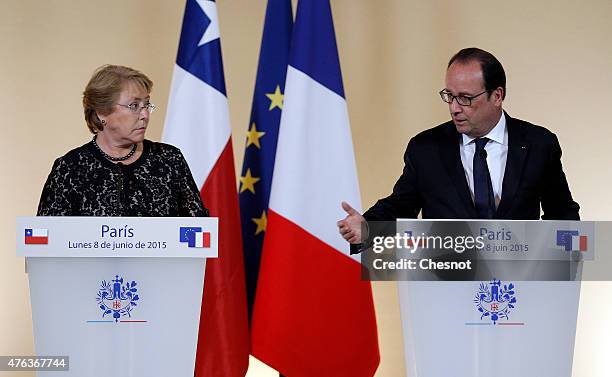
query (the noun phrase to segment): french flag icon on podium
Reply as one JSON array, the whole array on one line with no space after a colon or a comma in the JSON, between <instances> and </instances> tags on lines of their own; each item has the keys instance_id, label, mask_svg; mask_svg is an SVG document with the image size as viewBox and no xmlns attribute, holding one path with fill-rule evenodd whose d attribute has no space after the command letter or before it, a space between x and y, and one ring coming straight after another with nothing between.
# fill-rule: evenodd
<instances>
[{"instance_id":1,"label":"french flag icon on podium","mask_svg":"<svg viewBox=\"0 0 612 377\"><path fill-rule=\"evenodd\" d=\"M210 248L210 232L203 231L201 227L180 227L180 242L188 244L188 247L194 248Z\"/></svg>"},{"instance_id":2,"label":"french flag icon on podium","mask_svg":"<svg viewBox=\"0 0 612 377\"><path fill-rule=\"evenodd\" d=\"M557 246L561 246L566 251L577 251L586 252L588 248L588 237L585 235L581 235L578 230L557 230Z\"/></svg>"},{"instance_id":3,"label":"french flag icon on podium","mask_svg":"<svg viewBox=\"0 0 612 377\"><path fill-rule=\"evenodd\" d=\"M48 244L48 229L34 228L25 228L25 238L24 243L30 245L44 245Z\"/></svg>"}]
</instances>

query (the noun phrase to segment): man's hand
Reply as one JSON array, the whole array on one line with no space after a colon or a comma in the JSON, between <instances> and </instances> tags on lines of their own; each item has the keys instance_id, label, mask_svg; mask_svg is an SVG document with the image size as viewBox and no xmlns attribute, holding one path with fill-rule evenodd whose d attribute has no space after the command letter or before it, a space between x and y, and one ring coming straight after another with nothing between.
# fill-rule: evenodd
<instances>
[{"instance_id":1,"label":"man's hand","mask_svg":"<svg viewBox=\"0 0 612 377\"><path fill-rule=\"evenodd\" d=\"M340 220L337 224L339 229L339 232L345 240L352 244L357 244L362 243L362 225L365 221L364 217L347 203L342 201L342 208L346 211L347 215L344 219Z\"/></svg>"}]
</instances>

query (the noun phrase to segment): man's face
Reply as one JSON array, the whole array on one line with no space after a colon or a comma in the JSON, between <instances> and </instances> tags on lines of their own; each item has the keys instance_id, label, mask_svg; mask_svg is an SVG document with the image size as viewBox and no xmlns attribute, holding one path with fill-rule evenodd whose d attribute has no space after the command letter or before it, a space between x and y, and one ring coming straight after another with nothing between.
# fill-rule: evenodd
<instances>
[{"instance_id":1,"label":"man's face","mask_svg":"<svg viewBox=\"0 0 612 377\"><path fill-rule=\"evenodd\" d=\"M501 116L503 89L499 87L490 94L485 93L473 99L470 106L460 106L455 98L449 105L448 103L450 113L458 132L473 137L481 137L488 133L496 124ZM471 97L477 95L485 90L482 71L479 62L475 61L465 63L455 62L448 68L446 75L446 86L445 90L456 96L466 96Z\"/></svg>"}]
</instances>

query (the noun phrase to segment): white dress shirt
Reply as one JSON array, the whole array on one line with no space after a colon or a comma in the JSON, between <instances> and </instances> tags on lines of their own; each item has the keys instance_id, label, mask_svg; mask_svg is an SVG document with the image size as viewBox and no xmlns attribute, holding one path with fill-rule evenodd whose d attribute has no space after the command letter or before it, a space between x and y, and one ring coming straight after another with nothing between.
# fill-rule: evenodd
<instances>
[{"instance_id":1,"label":"white dress shirt","mask_svg":"<svg viewBox=\"0 0 612 377\"><path fill-rule=\"evenodd\" d=\"M508 149L508 135L505 115L503 111L501 116L495 127L487 134L483 136L491 140L484 146L487 153L487 163L492 183L496 209L501 199L503 179L506 165ZM473 159L475 151L475 139L464 134L463 133L460 148L461 159L472 198L474 200Z\"/></svg>"}]
</instances>

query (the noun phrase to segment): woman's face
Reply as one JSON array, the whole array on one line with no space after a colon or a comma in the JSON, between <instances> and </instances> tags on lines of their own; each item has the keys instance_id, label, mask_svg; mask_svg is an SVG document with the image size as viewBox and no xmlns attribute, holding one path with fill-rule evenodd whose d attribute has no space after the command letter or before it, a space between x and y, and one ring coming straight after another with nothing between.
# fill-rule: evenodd
<instances>
[{"instance_id":1,"label":"woman's face","mask_svg":"<svg viewBox=\"0 0 612 377\"><path fill-rule=\"evenodd\" d=\"M149 121L150 113L146 106L149 104L150 96L144 88L133 82L128 82L124 87L119 96L117 102L113 106L113 111L109 114L105 116L99 116L105 123L103 130L99 132L99 137L104 137L110 144L123 146L135 144L143 141L146 129ZM130 107L138 109L134 112Z\"/></svg>"}]
</instances>

